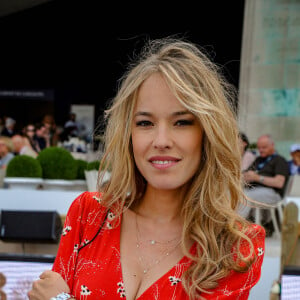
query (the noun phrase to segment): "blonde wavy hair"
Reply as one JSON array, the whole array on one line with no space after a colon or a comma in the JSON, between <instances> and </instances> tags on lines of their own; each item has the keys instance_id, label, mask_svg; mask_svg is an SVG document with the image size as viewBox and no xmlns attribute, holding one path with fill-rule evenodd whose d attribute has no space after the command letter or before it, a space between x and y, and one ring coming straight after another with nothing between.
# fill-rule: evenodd
<instances>
[{"instance_id":1,"label":"blonde wavy hair","mask_svg":"<svg viewBox=\"0 0 300 300\"><path fill-rule=\"evenodd\" d=\"M204 132L202 155L199 169L189 183L182 210L184 221L182 241L183 253L193 261L181 280L190 299L199 298L200 292L207 292L217 286L217 282L232 270L243 272L248 270L255 258L249 223L236 212L239 204L245 200L243 192L241 177L241 156L239 146L239 132L232 104L235 96L234 88L224 80L219 69L197 45L183 40L166 38L149 42L143 49L140 59L132 65L122 79L118 92L106 112L107 124L105 135L105 150L101 164L110 168L111 178L105 187L103 202L105 206L111 208L117 206L117 212L121 213L123 206L130 207L134 201L141 199L145 190L146 182L136 167L133 155L131 140L131 129L134 109L140 85L153 73L159 73L164 77L170 88L181 104L198 118ZM249 254L245 256L239 251L241 243L249 243ZM192 241L197 243L195 256L189 252L188 241Z\"/></svg>"}]
</instances>

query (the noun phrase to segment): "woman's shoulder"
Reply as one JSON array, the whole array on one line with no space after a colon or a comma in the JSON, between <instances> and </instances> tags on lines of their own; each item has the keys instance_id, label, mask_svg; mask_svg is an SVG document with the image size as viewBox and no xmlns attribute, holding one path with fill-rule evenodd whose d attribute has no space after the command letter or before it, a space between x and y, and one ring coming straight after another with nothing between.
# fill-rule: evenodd
<instances>
[{"instance_id":1,"label":"woman's shoulder","mask_svg":"<svg viewBox=\"0 0 300 300\"><path fill-rule=\"evenodd\" d=\"M103 194L99 192L93 192L85 191L78 195L74 201L75 202L81 202L92 203L96 203L100 204L103 197Z\"/></svg>"},{"instance_id":2,"label":"woman's shoulder","mask_svg":"<svg viewBox=\"0 0 300 300\"><path fill-rule=\"evenodd\" d=\"M76 197L76 198L72 203L70 209L74 210L75 209L82 211L87 211L87 212L95 210L98 211L104 211L106 210L102 203L103 195L102 193L96 192L88 192L88 191L82 193Z\"/></svg>"},{"instance_id":3,"label":"woman's shoulder","mask_svg":"<svg viewBox=\"0 0 300 300\"><path fill-rule=\"evenodd\" d=\"M84 192L79 195L76 198L72 203L68 211L66 218L65 226L70 227L74 227L74 223L83 227L85 231L90 227L93 231L93 227L98 227L99 223L103 219L107 212L107 208L102 205L102 201L103 195L97 192Z\"/></svg>"},{"instance_id":4,"label":"woman's shoulder","mask_svg":"<svg viewBox=\"0 0 300 300\"><path fill-rule=\"evenodd\" d=\"M247 226L248 227L246 227L249 232L264 232L264 227L255 223L250 222Z\"/></svg>"},{"instance_id":5,"label":"woman's shoulder","mask_svg":"<svg viewBox=\"0 0 300 300\"><path fill-rule=\"evenodd\" d=\"M264 253L265 245L265 238L266 234L265 229L261 226L257 224L252 223L248 225L246 232L247 237L251 240L255 253L260 256ZM244 251L248 252L249 250L249 244L246 240L244 244L243 242L241 245Z\"/></svg>"}]
</instances>

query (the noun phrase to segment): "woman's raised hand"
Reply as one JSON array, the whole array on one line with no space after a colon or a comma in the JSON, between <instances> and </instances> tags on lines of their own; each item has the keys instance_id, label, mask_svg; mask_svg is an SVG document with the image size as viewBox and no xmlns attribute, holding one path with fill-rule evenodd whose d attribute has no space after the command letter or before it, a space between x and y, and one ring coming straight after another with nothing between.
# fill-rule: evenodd
<instances>
[{"instance_id":1,"label":"woman's raised hand","mask_svg":"<svg viewBox=\"0 0 300 300\"><path fill-rule=\"evenodd\" d=\"M63 292L69 293L70 291L69 287L60 274L57 273L49 270L47 270L42 273L39 280L34 281L32 288L28 293L28 296L30 300L48 300L52 297L54 297Z\"/></svg>"}]
</instances>

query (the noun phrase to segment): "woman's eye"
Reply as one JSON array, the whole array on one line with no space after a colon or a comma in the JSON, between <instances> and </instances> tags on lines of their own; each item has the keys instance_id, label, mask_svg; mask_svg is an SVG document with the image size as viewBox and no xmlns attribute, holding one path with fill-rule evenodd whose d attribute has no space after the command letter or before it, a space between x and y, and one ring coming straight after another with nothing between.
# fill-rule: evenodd
<instances>
[{"instance_id":1,"label":"woman's eye","mask_svg":"<svg viewBox=\"0 0 300 300\"><path fill-rule=\"evenodd\" d=\"M136 126L145 127L152 126L152 122L145 120L140 121L136 122Z\"/></svg>"},{"instance_id":2,"label":"woman's eye","mask_svg":"<svg viewBox=\"0 0 300 300\"><path fill-rule=\"evenodd\" d=\"M176 126L184 126L191 125L195 122L192 120L177 120L175 123Z\"/></svg>"}]
</instances>

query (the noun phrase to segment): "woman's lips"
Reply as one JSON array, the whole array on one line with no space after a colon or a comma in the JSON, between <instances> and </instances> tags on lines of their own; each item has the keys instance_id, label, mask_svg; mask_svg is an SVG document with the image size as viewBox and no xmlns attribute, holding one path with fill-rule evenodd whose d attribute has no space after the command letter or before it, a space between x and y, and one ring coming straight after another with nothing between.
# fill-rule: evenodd
<instances>
[{"instance_id":1,"label":"woman's lips","mask_svg":"<svg viewBox=\"0 0 300 300\"><path fill-rule=\"evenodd\" d=\"M169 168L177 164L180 160L180 159L173 157L151 157L149 160L153 167L157 168L158 169L164 169Z\"/></svg>"}]
</instances>

